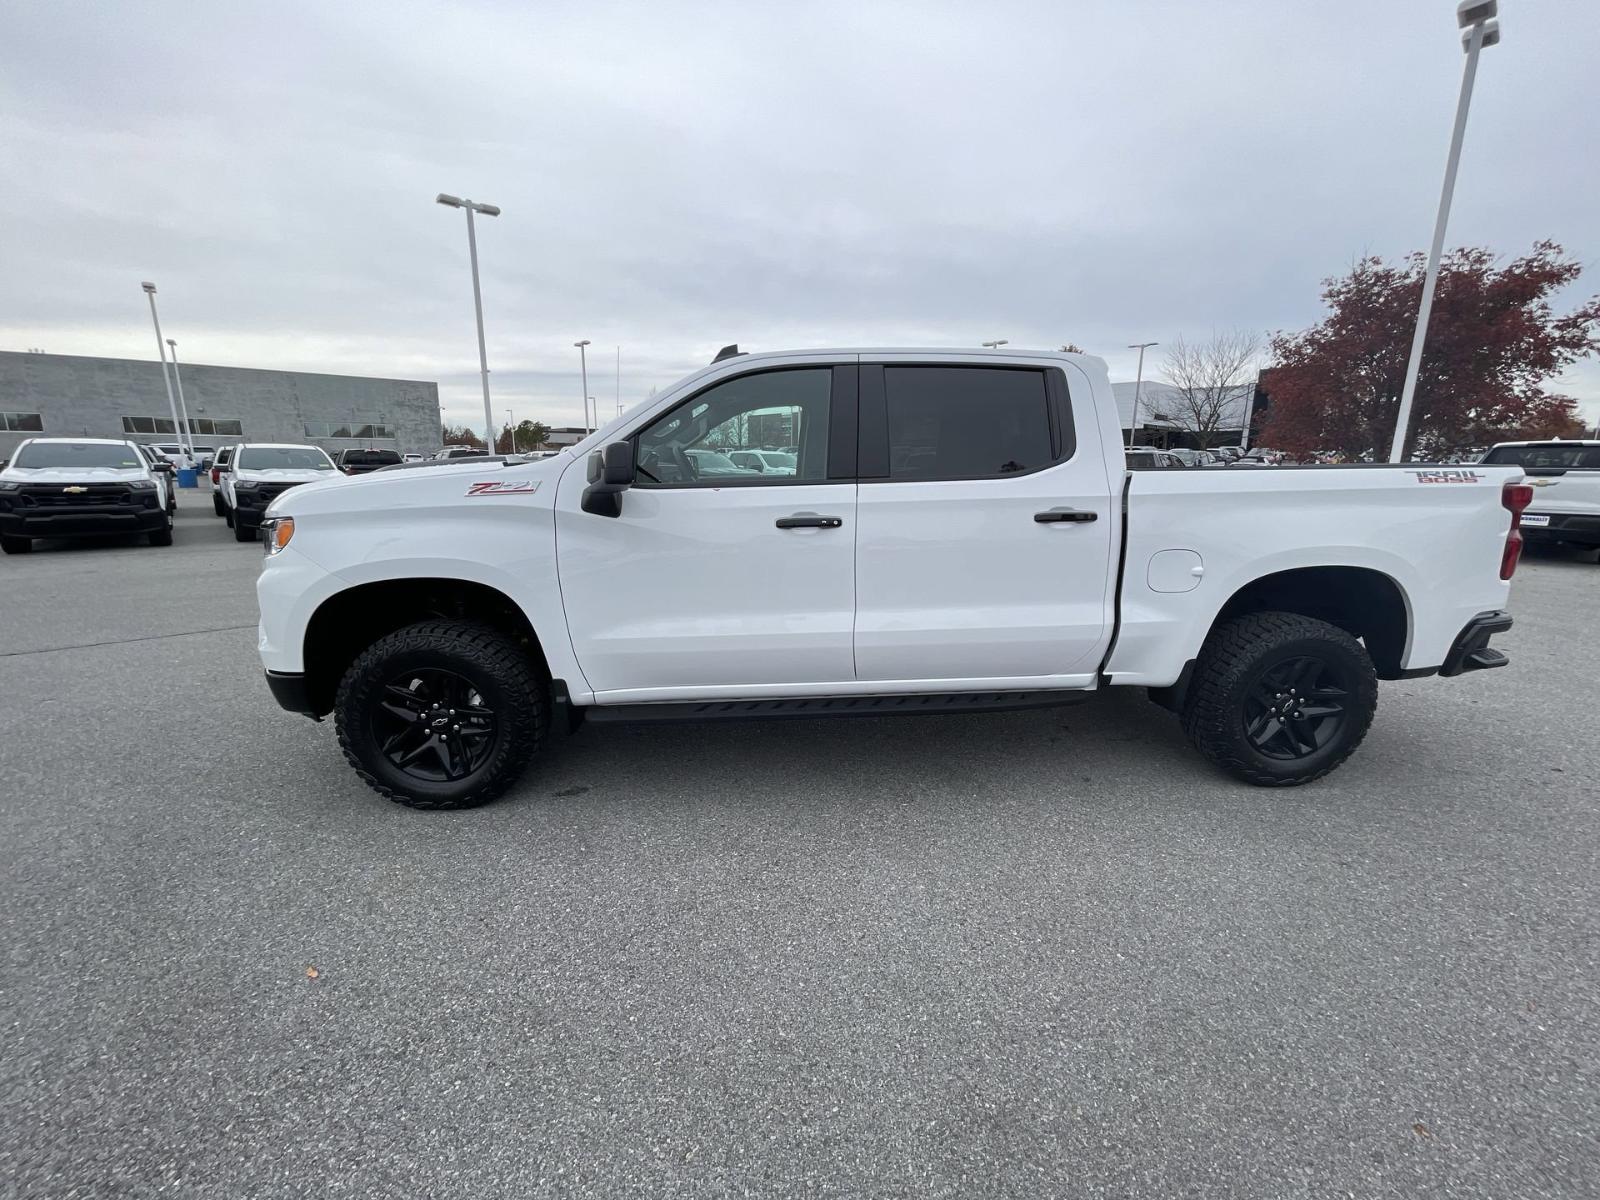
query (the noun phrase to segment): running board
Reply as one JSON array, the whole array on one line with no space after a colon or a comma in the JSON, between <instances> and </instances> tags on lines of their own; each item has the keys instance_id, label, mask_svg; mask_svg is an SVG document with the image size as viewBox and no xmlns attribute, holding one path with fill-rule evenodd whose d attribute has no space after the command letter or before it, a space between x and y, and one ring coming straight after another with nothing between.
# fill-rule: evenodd
<instances>
[{"instance_id":1,"label":"running board","mask_svg":"<svg viewBox=\"0 0 1600 1200\"><path fill-rule=\"evenodd\" d=\"M1093 691L1060 689L1043 691L981 692L829 697L733 701L689 701L588 706L578 710L587 722L614 723L651 723L681 721L737 720L897 715L939 715L1005 711L1067 706L1085 701Z\"/></svg>"}]
</instances>

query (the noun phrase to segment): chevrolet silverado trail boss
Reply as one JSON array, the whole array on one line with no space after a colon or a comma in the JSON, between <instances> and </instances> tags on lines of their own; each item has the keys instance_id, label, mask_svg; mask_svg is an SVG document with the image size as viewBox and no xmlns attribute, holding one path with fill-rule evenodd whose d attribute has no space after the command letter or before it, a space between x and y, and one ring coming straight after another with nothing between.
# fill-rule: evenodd
<instances>
[{"instance_id":1,"label":"chevrolet silverado trail boss","mask_svg":"<svg viewBox=\"0 0 1600 1200\"><path fill-rule=\"evenodd\" d=\"M0 465L0 549L9 555L30 552L34 539L133 534L144 534L152 546L171 546L173 534L172 478L156 469L133 442L80 438L31 438L20 443L8 462Z\"/></svg>"},{"instance_id":2,"label":"chevrolet silverado trail boss","mask_svg":"<svg viewBox=\"0 0 1600 1200\"><path fill-rule=\"evenodd\" d=\"M959 712L1067 703L1105 686L1139 686L1178 715L1190 741L1222 770L1256 785L1299 785L1331 771L1358 746L1375 712L1378 680L1458 674L1507 662L1487 641L1511 625L1505 607L1521 544L1517 518L1532 496L1520 466L1267 468L1255 471L1128 471L1104 362L1071 353L869 350L741 355L731 347L702 370L550 460L478 460L300 486L267 510L258 643L269 686L283 707L319 718L332 712L347 761L379 793L414 808L462 808L499 796L538 754L555 711L569 723L684 718ZM792 471L702 471L734 450L770 444L795 448Z\"/></svg>"}]
</instances>

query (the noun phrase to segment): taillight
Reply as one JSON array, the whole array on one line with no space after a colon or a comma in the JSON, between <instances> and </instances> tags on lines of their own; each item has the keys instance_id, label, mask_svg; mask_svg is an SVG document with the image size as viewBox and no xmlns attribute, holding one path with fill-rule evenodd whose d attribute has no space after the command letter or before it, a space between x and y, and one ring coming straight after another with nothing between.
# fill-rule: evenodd
<instances>
[{"instance_id":1,"label":"taillight","mask_svg":"<svg viewBox=\"0 0 1600 1200\"><path fill-rule=\"evenodd\" d=\"M1500 575L1501 580L1511 579L1517 567L1524 543L1520 528L1522 513L1532 502L1534 490L1531 485L1524 483L1505 483L1502 490L1502 506L1511 513L1511 523L1503 551Z\"/></svg>"}]
</instances>

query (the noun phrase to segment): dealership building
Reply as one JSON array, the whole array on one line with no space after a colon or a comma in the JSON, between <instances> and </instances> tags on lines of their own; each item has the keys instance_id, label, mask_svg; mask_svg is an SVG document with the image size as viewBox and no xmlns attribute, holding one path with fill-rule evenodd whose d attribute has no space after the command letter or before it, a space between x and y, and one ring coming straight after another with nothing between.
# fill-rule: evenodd
<instances>
[{"instance_id":1,"label":"dealership building","mask_svg":"<svg viewBox=\"0 0 1600 1200\"><path fill-rule=\"evenodd\" d=\"M360 446L432 453L441 447L441 424L437 383L429 382L181 363L182 392L194 444L215 446L234 441L312 443L331 452ZM0 351L0 458L5 458L27 436L123 437L142 442L170 442L176 439L161 363L150 361Z\"/></svg>"}]
</instances>

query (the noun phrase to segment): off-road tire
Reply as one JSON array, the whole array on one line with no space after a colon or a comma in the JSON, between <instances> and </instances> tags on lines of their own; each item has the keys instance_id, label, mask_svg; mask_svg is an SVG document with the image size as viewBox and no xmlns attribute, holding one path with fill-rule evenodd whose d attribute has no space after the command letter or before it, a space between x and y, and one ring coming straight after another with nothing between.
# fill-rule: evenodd
<instances>
[{"instance_id":1,"label":"off-road tire","mask_svg":"<svg viewBox=\"0 0 1600 1200\"><path fill-rule=\"evenodd\" d=\"M1335 769L1356 749L1370 726L1377 704L1377 674L1363 645L1348 632L1326 622L1298 614L1262 611L1218 624L1207 639L1197 660L1181 714L1183 730L1196 748L1221 769L1241 780L1260 786L1295 786L1320 778ZM1286 760L1263 754L1246 736L1246 700L1254 684L1275 665L1299 658L1321 659L1341 681L1345 719L1327 743L1299 758Z\"/></svg>"},{"instance_id":2,"label":"off-road tire","mask_svg":"<svg viewBox=\"0 0 1600 1200\"><path fill-rule=\"evenodd\" d=\"M378 793L399 804L424 810L454 810L481 806L495 800L517 781L542 747L548 723L548 686L524 650L499 631L477 623L440 619L415 624L386 635L362 652L346 671L338 687L333 708L337 735L345 756L358 775ZM494 714L498 736L484 764L459 781L421 781L406 774L386 759L374 732L373 711L391 680L410 669L455 672L470 681Z\"/></svg>"},{"instance_id":3,"label":"off-road tire","mask_svg":"<svg viewBox=\"0 0 1600 1200\"><path fill-rule=\"evenodd\" d=\"M32 539L24 537L10 536L0 536L0 551L6 554L23 554L31 552L33 547Z\"/></svg>"}]
</instances>

